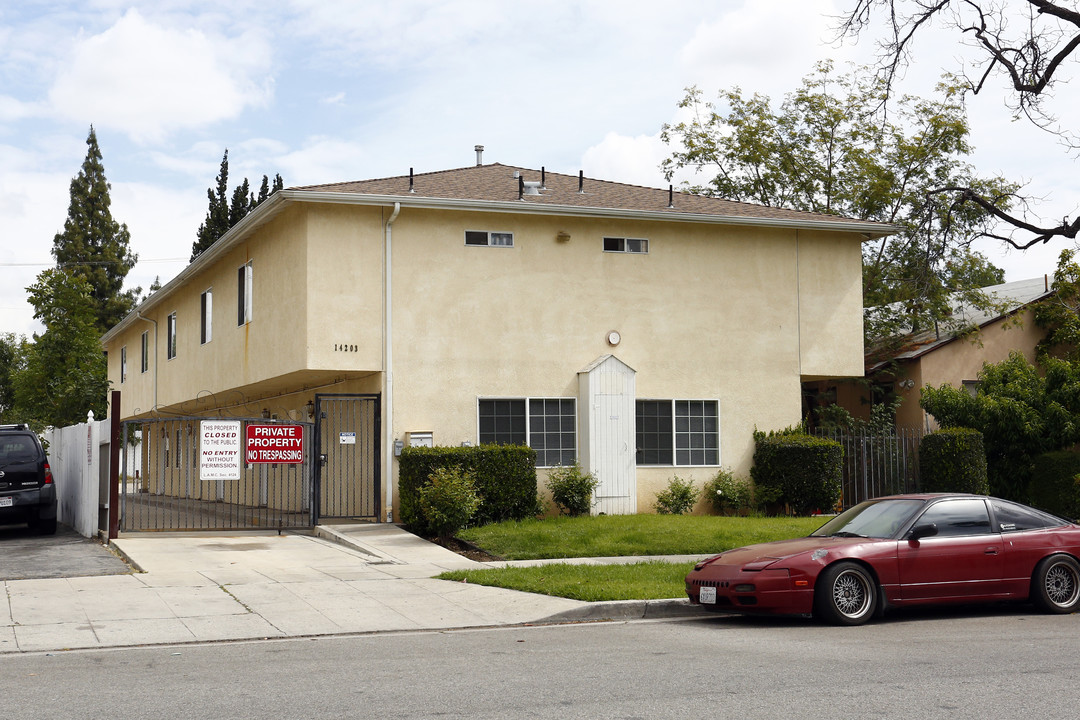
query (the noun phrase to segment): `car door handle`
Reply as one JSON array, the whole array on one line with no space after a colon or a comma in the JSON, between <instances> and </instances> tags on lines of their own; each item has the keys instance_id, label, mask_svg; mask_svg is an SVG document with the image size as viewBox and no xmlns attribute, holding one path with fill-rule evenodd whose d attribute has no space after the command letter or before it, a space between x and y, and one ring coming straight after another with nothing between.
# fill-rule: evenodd
<instances>
[{"instance_id":1,"label":"car door handle","mask_svg":"<svg viewBox=\"0 0 1080 720\"><path fill-rule=\"evenodd\" d=\"M999 548L995 547L989 547L985 549L984 553L988 555L995 555L999 553Z\"/></svg>"}]
</instances>

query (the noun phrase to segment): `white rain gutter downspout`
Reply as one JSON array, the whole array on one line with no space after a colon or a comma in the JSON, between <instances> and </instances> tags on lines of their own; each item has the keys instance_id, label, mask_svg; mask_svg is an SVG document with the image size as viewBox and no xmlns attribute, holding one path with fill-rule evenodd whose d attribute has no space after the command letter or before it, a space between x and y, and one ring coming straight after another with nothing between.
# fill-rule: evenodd
<instances>
[{"instance_id":1,"label":"white rain gutter downspout","mask_svg":"<svg viewBox=\"0 0 1080 720\"><path fill-rule=\"evenodd\" d=\"M137 319L153 324L154 328L154 350L153 354L154 376L154 403L152 411L156 413L158 406L158 322L150 318L144 317L139 310L135 310Z\"/></svg>"},{"instance_id":2,"label":"white rain gutter downspout","mask_svg":"<svg viewBox=\"0 0 1080 720\"><path fill-rule=\"evenodd\" d=\"M392 212L385 225L384 274L384 330L385 422L384 426L387 476L385 480L386 503L386 522L393 522L393 487L392 478L395 459L394 450L393 395L393 351L392 298L392 225L398 216L401 208L399 202L395 202Z\"/></svg>"}]
</instances>

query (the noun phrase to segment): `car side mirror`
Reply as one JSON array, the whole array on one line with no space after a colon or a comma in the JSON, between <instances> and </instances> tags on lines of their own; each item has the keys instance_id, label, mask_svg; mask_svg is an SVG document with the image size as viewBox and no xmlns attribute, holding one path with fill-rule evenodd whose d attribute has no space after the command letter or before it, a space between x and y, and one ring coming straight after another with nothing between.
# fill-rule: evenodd
<instances>
[{"instance_id":1,"label":"car side mirror","mask_svg":"<svg viewBox=\"0 0 1080 720\"><path fill-rule=\"evenodd\" d=\"M922 538L937 535L939 531L935 523L923 523L915 526L908 534L908 540L916 541Z\"/></svg>"}]
</instances>

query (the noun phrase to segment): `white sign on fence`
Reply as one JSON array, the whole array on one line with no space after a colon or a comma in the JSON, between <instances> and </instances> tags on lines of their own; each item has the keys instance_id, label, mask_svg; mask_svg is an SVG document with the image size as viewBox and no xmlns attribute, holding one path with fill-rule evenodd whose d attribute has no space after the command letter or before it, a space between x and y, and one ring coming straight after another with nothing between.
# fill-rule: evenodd
<instances>
[{"instance_id":1,"label":"white sign on fence","mask_svg":"<svg viewBox=\"0 0 1080 720\"><path fill-rule=\"evenodd\" d=\"M241 475L242 442L240 421L220 421L202 420L200 424L200 479L205 481L210 480L238 480Z\"/></svg>"}]
</instances>

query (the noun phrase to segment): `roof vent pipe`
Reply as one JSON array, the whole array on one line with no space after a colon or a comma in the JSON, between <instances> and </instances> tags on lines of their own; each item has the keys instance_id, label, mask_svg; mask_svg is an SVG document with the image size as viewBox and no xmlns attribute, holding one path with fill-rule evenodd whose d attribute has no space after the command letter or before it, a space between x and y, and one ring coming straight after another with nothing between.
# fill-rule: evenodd
<instances>
[{"instance_id":1,"label":"roof vent pipe","mask_svg":"<svg viewBox=\"0 0 1080 720\"><path fill-rule=\"evenodd\" d=\"M579 195L584 193L583 186L584 175L583 174L583 170L579 170L579 187L578 191Z\"/></svg>"},{"instance_id":2,"label":"roof vent pipe","mask_svg":"<svg viewBox=\"0 0 1080 720\"><path fill-rule=\"evenodd\" d=\"M668 207L669 209L674 207L673 202L673 185L669 184L669 200Z\"/></svg>"},{"instance_id":3,"label":"roof vent pipe","mask_svg":"<svg viewBox=\"0 0 1080 720\"><path fill-rule=\"evenodd\" d=\"M546 171L544 166L542 166L541 173L541 189L546 190Z\"/></svg>"},{"instance_id":4,"label":"roof vent pipe","mask_svg":"<svg viewBox=\"0 0 1080 720\"><path fill-rule=\"evenodd\" d=\"M414 186L414 169L410 166L409 179L409 193L415 193Z\"/></svg>"},{"instance_id":5,"label":"roof vent pipe","mask_svg":"<svg viewBox=\"0 0 1080 720\"><path fill-rule=\"evenodd\" d=\"M519 200L523 200L524 190L525 185L524 184L524 180L523 176L519 175L518 177L519 195Z\"/></svg>"},{"instance_id":6,"label":"roof vent pipe","mask_svg":"<svg viewBox=\"0 0 1080 720\"><path fill-rule=\"evenodd\" d=\"M482 163L482 156L484 149L484 145L475 145L474 149L476 153L476 165L481 167Z\"/></svg>"}]
</instances>

